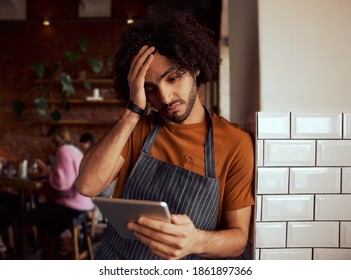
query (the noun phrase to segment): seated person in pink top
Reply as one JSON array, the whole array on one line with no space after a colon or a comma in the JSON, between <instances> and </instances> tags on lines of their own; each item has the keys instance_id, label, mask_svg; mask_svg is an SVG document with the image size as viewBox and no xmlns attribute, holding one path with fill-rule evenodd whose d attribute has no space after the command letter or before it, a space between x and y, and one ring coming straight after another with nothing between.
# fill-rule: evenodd
<instances>
[{"instance_id":1,"label":"seated person in pink top","mask_svg":"<svg viewBox=\"0 0 351 280\"><path fill-rule=\"evenodd\" d=\"M70 134L68 129L63 126L55 126L49 130L49 135L53 143L56 147L56 159L55 166L51 169L41 160L37 159L38 166L49 175L49 181L54 193L53 200L38 205L38 207L28 213L28 220L40 229L53 234L58 237L62 237L63 233L71 226L73 218L89 210L93 209L94 206L90 197L82 196L77 190L75 186L75 181L78 175L79 166L83 156L82 152L76 147L70 144Z\"/></svg>"}]
</instances>

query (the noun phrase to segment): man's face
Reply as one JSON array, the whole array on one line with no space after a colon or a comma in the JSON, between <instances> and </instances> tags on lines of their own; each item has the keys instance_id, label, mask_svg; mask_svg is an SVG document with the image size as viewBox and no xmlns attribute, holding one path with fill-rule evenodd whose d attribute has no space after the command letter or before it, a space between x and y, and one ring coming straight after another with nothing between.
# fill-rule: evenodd
<instances>
[{"instance_id":1,"label":"man's face","mask_svg":"<svg viewBox=\"0 0 351 280\"><path fill-rule=\"evenodd\" d=\"M166 57L156 53L154 59L146 73L144 86L147 99L156 110L167 120L174 123L184 123L190 114L194 105L197 95L195 77L188 72L177 67L175 63L170 60Z\"/></svg>"}]
</instances>

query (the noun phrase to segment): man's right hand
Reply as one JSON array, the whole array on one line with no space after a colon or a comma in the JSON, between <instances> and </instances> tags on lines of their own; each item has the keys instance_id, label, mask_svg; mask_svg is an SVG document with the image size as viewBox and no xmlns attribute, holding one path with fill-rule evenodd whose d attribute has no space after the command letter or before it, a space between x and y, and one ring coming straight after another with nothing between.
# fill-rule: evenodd
<instances>
[{"instance_id":1,"label":"man's right hand","mask_svg":"<svg viewBox=\"0 0 351 280\"><path fill-rule=\"evenodd\" d=\"M145 45L140 49L138 53L133 59L131 63L129 72L127 77L130 91L130 99L133 103L137 105L143 109L147 108L146 107L147 100L144 88L145 78L146 73L149 67L153 60L153 54L155 50L155 47Z\"/></svg>"}]
</instances>

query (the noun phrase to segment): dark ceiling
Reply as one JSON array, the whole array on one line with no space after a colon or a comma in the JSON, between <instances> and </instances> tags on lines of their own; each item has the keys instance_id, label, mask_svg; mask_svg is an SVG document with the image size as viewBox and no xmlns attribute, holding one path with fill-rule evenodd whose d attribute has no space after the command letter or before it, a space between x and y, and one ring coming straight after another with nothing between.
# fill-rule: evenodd
<instances>
[{"instance_id":1,"label":"dark ceiling","mask_svg":"<svg viewBox=\"0 0 351 280\"><path fill-rule=\"evenodd\" d=\"M215 32L216 39L218 39L218 35L220 30L221 0L111 0L111 17L100 20L125 21L129 17L137 18L143 16L149 8L157 9L161 11L172 9L191 12L199 21L206 25ZM44 16L48 16L53 21L67 21L84 20L78 18L78 6L82 4L82 0L76 0L72 1L52 0L48 1L44 0L27 0L27 20L41 20ZM100 19L85 19L88 20L98 20Z\"/></svg>"},{"instance_id":2,"label":"dark ceiling","mask_svg":"<svg viewBox=\"0 0 351 280\"><path fill-rule=\"evenodd\" d=\"M217 38L220 30L221 0L176 0L172 1L166 0L144 0L145 6L149 7L151 6L155 6L162 10L172 9L181 10L187 11L192 13L198 20L212 29L215 33Z\"/></svg>"}]
</instances>

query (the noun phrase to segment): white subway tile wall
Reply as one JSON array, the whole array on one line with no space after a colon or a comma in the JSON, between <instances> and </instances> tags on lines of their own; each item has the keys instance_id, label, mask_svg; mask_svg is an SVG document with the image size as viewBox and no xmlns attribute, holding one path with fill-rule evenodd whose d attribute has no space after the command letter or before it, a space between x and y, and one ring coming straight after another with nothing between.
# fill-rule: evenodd
<instances>
[{"instance_id":1,"label":"white subway tile wall","mask_svg":"<svg viewBox=\"0 0 351 280\"><path fill-rule=\"evenodd\" d=\"M341 168L342 175L341 188L341 193L351 193L351 168L349 167L345 167Z\"/></svg>"},{"instance_id":2,"label":"white subway tile wall","mask_svg":"<svg viewBox=\"0 0 351 280\"><path fill-rule=\"evenodd\" d=\"M349 168L345 167L347 168L342 168L342 193L351 193L351 168Z\"/></svg>"},{"instance_id":3,"label":"white subway tile wall","mask_svg":"<svg viewBox=\"0 0 351 280\"><path fill-rule=\"evenodd\" d=\"M312 249L300 248L292 249L288 248L290 249L261 249L260 259L263 260L311 260L312 256Z\"/></svg>"},{"instance_id":4,"label":"white subway tile wall","mask_svg":"<svg viewBox=\"0 0 351 280\"><path fill-rule=\"evenodd\" d=\"M299 194L308 193L340 193L341 168L321 168L317 167L309 168L290 168L290 193L301 193Z\"/></svg>"},{"instance_id":5,"label":"white subway tile wall","mask_svg":"<svg viewBox=\"0 0 351 280\"><path fill-rule=\"evenodd\" d=\"M256 204L255 202L256 210L256 221L261 221L261 212L262 206L261 208L262 200L262 196L258 195L256 197Z\"/></svg>"},{"instance_id":6,"label":"white subway tile wall","mask_svg":"<svg viewBox=\"0 0 351 280\"><path fill-rule=\"evenodd\" d=\"M317 166L351 166L351 140L337 140L339 141L331 140L317 140Z\"/></svg>"},{"instance_id":7,"label":"white subway tile wall","mask_svg":"<svg viewBox=\"0 0 351 280\"><path fill-rule=\"evenodd\" d=\"M262 221L286 221L284 220L294 221L299 220L304 221L309 221L313 220L313 195L266 195L262 197Z\"/></svg>"},{"instance_id":8,"label":"white subway tile wall","mask_svg":"<svg viewBox=\"0 0 351 280\"><path fill-rule=\"evenodd\" d=\"M255 249L254 251L254 255L253 259L255 260L259 260L260 258L260 250L259 249Z\"/></svg>"},{"instance_id":9,"label":"white subway tile wall","mask_svg":"<svg viewBox=\"0 0 351 280\"><path fill-rule=\"evenodd\" d=\"M287 168L258 168L258 172L257 176L258 180L257 182L258 186L257 190L257 194L287 194L288 192L289 169Z\"/></svg>"},{"instance_id":10,"label":"white subway tile wall","mask_svg":"<svg viewBox=\"0 0 351 280\"><path fill-rule=\"evenodd\" d=\"M343 138L346 139L351 139L351 112L350 114L346 114L345 112L344 116L343 121L344 119L343 124L344 124L343 128Z\"/></svg>"},{"instance_id":11,"label":"white subway tile wall","mask_svg":"<svg viewBox=\"0 0 351 280\"><path fill-rule=\"evenodd\" d=\"M263 166L263 140L257 140L256 145L256 162L257 166Z\"/></svg>"},{"instance_id":12,"label":"white subway tile wall","mask_svg":"<svg viewBox=\"0 0 351 280\"><path fill-rule=\"evenodd\" d=\"M313 259L318 260L350 260L351 258L351 249L328 249L318 248L314 250Z\"/></svg>"},{"instance_id":13,"label":"white subway tile wall","mask_svg":"<svg viewBox=\"0 0 351 280\"><path fill-rule=\"evenodd\" d=\"M351 113L270 113L260 112L256 114L257 128L254 132L256 145L256 184L255 188L256 200L255 222L254 227L255 236L253 244L254 259L271 260L279 260L294 259L298 260L351 259Z\"/></svg>"},{"instance_id":14,"label":"white subway tile wall","mask_svg":"<svg viewBox=\"0 0 351 280\"><path fill-rule=\"evenodd\" d=\"M287 247L338 247L339 243L339 222L288 222L287 235Z\"/></svg>"},{"instance_id":15,"label":"white subway tile wall","mask_svg":"<svg viewBox=\"0 0 351 280\"><path fill-rule=\"evenodd\" d=\"M315 140L264 140L264 166L278 166L276 167L285 166L315 166Z\"/></svg>"},{"instance_id":16,"label":"white subway tile wall","mask_svg":"<svg viewBox=\"0 0 351 280\"><path fill-rule=\"evenodd\" d=\"M256 223L256 237L255 235L256 241L255 241L257 249L258 248L282 248L286 247L286 223L284 222L275 222L263 223L259 222L261 223Z\"/></svg>"},{"instance_id":17,"label":"white subway tile wall","mask_svg":"<svg viewBox=\"0 0 351 280\"><path fill-rule=\"evenodd\" d=\"M351 222L341 222L341 226L340 231L341 229L341 234L340 239L341 239L340 243L340 247L347 248L351 248Z\"/></svg>"},{"instance_id":18,"label":"white subway tile wall","mask_svg":"<svg viewBox=\"0 0 351 280\"><path fill-rule=\"evenodd\" d=\"M316 195L315 206L315 220L351 220L351 195L344 195L346 194L340 195L335 194L331 195Z\"/></svg>"},{"instance_id":19,"label":"white subway tile wall","mask_svg":"<svg viewBox=\"0 0 351 280\"><path fill-rule=\"evenodd\" d=\"M270 113L258 112L258 129L257 131L258 135L258 139L290 139L290 113Z\"/></svg>"},{"instance_id":20,"label":"white subway tile wall","mask_svg":"<svg viewBox=\"0 0 351 280\"><path fill-rule=\"evenodd\" d=\"M331 113L327 114L300 113L292 113L291 116L292 129L291 136L292 139L342 139L342 114L335 114Z\"/></svg>"}]
</instances>

